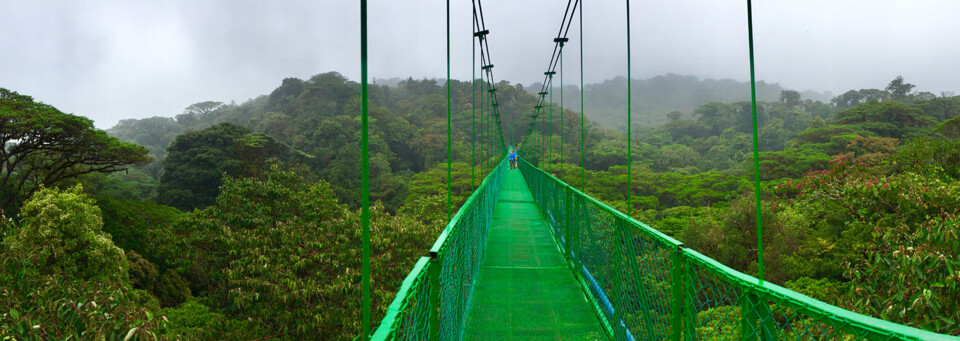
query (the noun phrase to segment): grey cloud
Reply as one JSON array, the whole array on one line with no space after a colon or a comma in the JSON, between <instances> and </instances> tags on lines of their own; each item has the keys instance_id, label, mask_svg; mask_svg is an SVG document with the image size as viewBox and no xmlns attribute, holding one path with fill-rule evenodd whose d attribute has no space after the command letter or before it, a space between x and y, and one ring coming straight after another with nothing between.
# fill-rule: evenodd
<instances>
[{"instance_id":1,"label":"grey cloud","mask_svg":"<svg viewBox=\"0 0 960 341\"><path fill-rule=\"evenodd\" d=\"M113 125L118 119L178 114L186 105L207 100L239 102L272 91L284 77L306 77L333 70L355 80L359 77L359 6L357 1L227 1L0 1L0 8L0 85L34 97L66 111L90 117L103 129ZM960 91L959 45L952 43L953 33L960 32L960 22L950 16L960 12L960 2L942 0L925 2L795 0L754 3L757 78L793 89L840 92L850 89L882 87L899 74L920 91ZM638 2L631 3L632 72L635 79L670 73L712 78L748 79L745 2L741 1L682 1ZM445 13L444 2L370 0L370 71L373 78L414 77L442 78L446 76ZM541 81L566 2L559 0L488 0L483 3L497 79L526 84ZM626 40L624 2L584 0L585 82L590 83L626 75ZM452 1L452 77L470 79L471 1ZM579 66L579 23L573 23L564 66L575 71ZM578 71L565 75L566 83L579 83Z\"/></svg>"}]
</instances>

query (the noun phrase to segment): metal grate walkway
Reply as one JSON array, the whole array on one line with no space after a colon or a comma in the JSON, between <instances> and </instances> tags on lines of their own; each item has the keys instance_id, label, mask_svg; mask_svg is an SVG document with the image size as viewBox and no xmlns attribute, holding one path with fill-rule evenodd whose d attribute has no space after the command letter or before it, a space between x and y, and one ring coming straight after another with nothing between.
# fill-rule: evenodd
<instances>
[{"instance_id":1,"label":"metal grate walkway","mask_svg":"<svg viewBox=\"0 0 960 341\"><path fill-rule=\"evenodd\" d=\"M535 203L519 169L506 171L486 245L482 266L476 285L474 297L465 335L466 340L603 340L607 339L595 312L585 297L575 277L568 267Z\"/></svg>"}]
</instances>

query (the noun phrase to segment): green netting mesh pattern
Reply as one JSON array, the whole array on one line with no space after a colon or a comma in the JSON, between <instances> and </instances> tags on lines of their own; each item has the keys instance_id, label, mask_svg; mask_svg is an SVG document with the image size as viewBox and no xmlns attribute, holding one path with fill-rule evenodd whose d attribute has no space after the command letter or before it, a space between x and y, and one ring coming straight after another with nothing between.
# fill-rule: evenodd
<instances>
[{"instance_id":1,"label":"green netting mesh pattern","mask_svg":"<svg viewBox=\"0 0 960 341\"><path fill-rule=\"evenodd\" d=\"M683 248L681 243L623 214L569 186L521 159L520 167L538 206L543 212L556 239L592 300L598 316L602 318L609 333L617 340L861 340L960 340L954 337L932 333L872 318L835 307L767 282L761 283L756 279L729 268L695 251Z\"/></svg>"},{"instance_id":2,"label":"green netting mesh pattern","mask_svg":"<svg viewBox=\"0 0 960 341\"><path fill-rule=\"evenodd\" d=\"M672 262L672 254L677 246L663 243L638 229L621 223L619 231L622 258L618 266L621 271L622 288L619 297L619 305L623 307L624 313L622 317L628 330L637 338L649 340L661 340L670 338L672 298L671 291L673 285L671 276Z\"/></svg>"},{"instance_id":3,"label":"green netting mesh pattern","mask_svg":"<svg viewBox=\"0 0 960 341\"><path fill-rule=\"evenodd\" d=\"M521 160L519 166L531 194L509 191L499 196L506 170L503 162L493 170L460 210L431 249L431 258L422 258L407 278L373 339L429 340L432 332L440 340L463 340L468 319L486 328L470 328L467 338L484 340L571 339L601 339L601 329L617 340L956 340L960 338L923 331L847 311L730 269L592 198ZM568 281L578 282L589 302L577 302L576 287ZM594 311L594 327L577 306ZM484 254L488 238L494 246ZM540 213L542 220L528 217Z\"/></svg>"},{"instance_id":4,"label":"green netting mesh pattern","mask_svg":"<svg viewBox=\"0 0 960 341\"><path fill-rule=\"evenodd\" d=\"M380 339L409 340L428 340L430 331L429 317L430 302L429 257L420 257L414 268L404 281L397 299L391 305L388 310L387 315L380 327L376 332Z\"/></svg>"},{"instance_id":5,"label":"green netting mesh pattern","mask_svg":"<svg viewBox=\"0 0 960 341\"><path fill-rule=\"evenodd\" d=\"M439 285L439 315L440 319L439 336L441 340L458 340L462 339L466 324L466 319L471 303L486 243L487 235L492 222L506 166L505 160L498 165L464 205L447 227L445 234L440 237L431 252L436 254L440 264Z\"/></svg>"},{"instance_id":6,"label":"green netting mesh pattern","mask_svg":"<svg viewBox=\"0 0 960 341\"><path fill-rule=\"evenodd\" d=\"M684 307L684 334L687 339L696 340L960 340L960 338L928 332L872 318L831 306L767 282L759 285L757 279L735 271L692 250L687 249L682 252Z\"/></svg>"},{"instance_id":7,"label":"green netting mesh pattern","mask_svg":"<svg viewBox=\"0 0 960 341\"><path fill-rule=\"evenodd\" d=\"M678 244L665 243L652 234L649 229L642 229L626 219L624 215L576 191L565 184L524 162L521 168L538 204L543 209L562 248L571 260L584 286L596 301L596 308L607 324L608 331L618 339L660 340L669 338L671 318L672 254Z\"/></svg>"},{"instance_id":8,"label":"green netting mesh pattern","mask_svg":"<svg viewBox=\"0 0 960 341\"><path fill-rule=\"evenodd\" d=\"M478 188L467 200L447 226L431 250L431 257L423 257L406 278L382 322L373 335L373 340L429 340L431 332L439 331L440 340L461 339L475 284L479 272L487 235L493 216L505 168L505 162L501 162L483 181ZM432 321L431 313L437 314L438 322ZM434 296L438 302L431 302Z\"/></svg>"}]
</instances>

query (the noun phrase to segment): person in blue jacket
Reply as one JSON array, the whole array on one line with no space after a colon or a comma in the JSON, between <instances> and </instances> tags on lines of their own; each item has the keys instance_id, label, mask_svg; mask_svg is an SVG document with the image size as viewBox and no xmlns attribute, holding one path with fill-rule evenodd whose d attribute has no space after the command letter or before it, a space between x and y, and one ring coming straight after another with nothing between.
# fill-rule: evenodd
<instances>
[{"instance_id":1,"label":"person in blue jacket","mask_svg":"<svg viewBox=\"0 0 960 341\"><path fill-rule=\"evenodd\" d=\"M508 154L508 158L510 165L510 169L516 169L517 167L517 160L518 156L515 150L511 149L510 153Z\"/></svg>"}]
</instances>

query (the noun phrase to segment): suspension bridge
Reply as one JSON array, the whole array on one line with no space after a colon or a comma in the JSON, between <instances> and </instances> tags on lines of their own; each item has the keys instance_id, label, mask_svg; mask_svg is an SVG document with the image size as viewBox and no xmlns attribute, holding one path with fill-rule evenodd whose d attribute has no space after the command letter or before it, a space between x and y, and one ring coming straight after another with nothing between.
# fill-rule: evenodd
<instances>
[{"instance_id":1,"label":"suspension bridge","mask_svg":"<svg viewBox=\"0 0 960 341\"><path fill-rule=\"evenodd\" d=\"M578 11L582 22L582 3L578 0L568 1L535 110L525 135L520 140L521 155L533 154L536 164L551 168L544 170L522 158L517 169L510 169L504 156L511 147L501 127L492 62L481 4L475 0L473 13L475 48L480 47L480 80L479 125L474 120L470 162L484 174L465 203L454 214L450 200L449 1L447 5L448 87L448 223L426 256L419 259L405 279L377 329L370 330L370 299L367 136L366 0L361 0L362 124L363 311L363 332L359 338L378 340L834 340L956 340L960 338L921 330L847 311L764 281L759 180L756 176L759 270L757 278L727 267L630 216L629 195L626 214L582 193L584 173L580 172L580 190L553 175L563 173L563 130L560 134L559 164L552 153L553 79L558 73L563 84L563 53L571 23ZM751 3L747 0L751 85L755 84ZM755 174L759 174L757 159L756 90L752 87ZM626 0L628 73L629 79L629 4ZM626 114L628 147L631 127L629 106ZM626 148L628 183L631 161L630 148ZM583 120L581 115L581 166L583 162ZM562 85L558 104L563 113Z\"/></svg>"}]
</instances>

